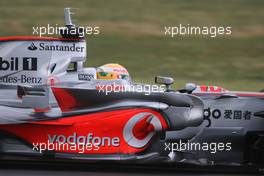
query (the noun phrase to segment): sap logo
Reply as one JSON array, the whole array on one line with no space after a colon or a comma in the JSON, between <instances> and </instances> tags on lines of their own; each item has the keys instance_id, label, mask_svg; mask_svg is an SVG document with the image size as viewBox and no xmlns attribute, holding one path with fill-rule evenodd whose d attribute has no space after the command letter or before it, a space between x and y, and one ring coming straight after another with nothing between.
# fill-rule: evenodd
<instances>
[{"instance_id":1,"label":"sap logo","mask_svg":"<svg viewBox=\"0 0 264 176\"><path fill-rule=\"evenodd\" d=\"M4 71L8 70L13 71L20 71L18 70L27 71L36 71L37 69L37 58L33 57L25 57L21 58L17 57L11 57L10 59L6 60L4 60L1 56L0 58L0 71Z\"/></svg>"},{"instance_id":2,"label":"sap logo","mask_svg":"<svg viewBox=\"0 0 264 176\"><path fill-rule=\"evenodd\" d=\"M37 50L38 49L33 42L32 43L28 48L28 49L34 51L32 50Z\"/></svg>"}]
</instances>

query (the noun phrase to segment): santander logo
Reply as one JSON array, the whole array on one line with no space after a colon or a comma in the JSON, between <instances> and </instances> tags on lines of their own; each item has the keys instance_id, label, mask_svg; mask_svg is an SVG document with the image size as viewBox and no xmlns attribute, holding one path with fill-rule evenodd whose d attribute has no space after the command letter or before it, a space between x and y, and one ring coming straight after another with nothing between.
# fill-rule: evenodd
<instances>
[{"instance_id":1,"label":"santander logo","mask_svg":"<svg viewBox=\"0 0 264 176\"><path fill-rule=\"evenodd\" d=\"M126 124L123 131L123 136L127 144L133 147L137 148L141 148L145 147L157 131L161 131L162 129L162 125L158 117L157 118L154 114L147 112L142 112L133 116Z\"/></svg>"}]
</instances>

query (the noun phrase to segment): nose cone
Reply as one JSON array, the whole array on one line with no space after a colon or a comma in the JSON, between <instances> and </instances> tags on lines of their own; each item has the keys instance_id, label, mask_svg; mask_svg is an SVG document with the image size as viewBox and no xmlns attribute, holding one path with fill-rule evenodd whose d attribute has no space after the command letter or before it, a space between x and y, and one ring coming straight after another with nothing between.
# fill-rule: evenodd
<instances>
[{"instance_id":1,"label":"nose cone","mask_svg":"<svg viewBox=\"0 0 264 176\"><path fill-rule=\"evenodd\" d=\"M168 118L170 126L170 129L168 130L180 130L184 128L189 127L199 126L203 121L203 117L204 105L201 99L197 97L190 95L186 95L185 99L186 98L189 99L190 106L188 107L183 107L171 106L165 110L164 111Z\"/></svg>"}]
</instances>

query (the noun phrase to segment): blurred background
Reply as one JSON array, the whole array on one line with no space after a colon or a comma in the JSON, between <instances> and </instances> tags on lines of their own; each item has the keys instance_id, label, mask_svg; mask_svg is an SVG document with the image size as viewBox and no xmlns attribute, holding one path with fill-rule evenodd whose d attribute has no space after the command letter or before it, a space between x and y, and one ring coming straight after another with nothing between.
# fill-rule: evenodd
<instances>
[{"instance_id":1,"label":"blurred background","mask_svg":"<svg viewBox=\"0 0 264 176\"><path fill-rule=\"evenodd\" d=\"M88 47L88 57L87 66L99 66L106 63L118 63L126 67L135 81L149 83L153 83L155 75L172 76L175 80L175 87L180 88L187 82L221 86L229 89L258 91L264 88L264 12L264 0L155 0L77 0L67 0L63 1L47 0L43 1L37 0L0 0L0 36L32 35L32 26L60 25L64 26L63 7L73 7L78 9L73 17L75 23L81 26L100 26L100 35L87 36ZM181 23L196 26L232 26L232 35L221 36L214 38L196 35L177 36L173 38L164 35L164 26L177 26Z\"/></svg>"}]
</instances>

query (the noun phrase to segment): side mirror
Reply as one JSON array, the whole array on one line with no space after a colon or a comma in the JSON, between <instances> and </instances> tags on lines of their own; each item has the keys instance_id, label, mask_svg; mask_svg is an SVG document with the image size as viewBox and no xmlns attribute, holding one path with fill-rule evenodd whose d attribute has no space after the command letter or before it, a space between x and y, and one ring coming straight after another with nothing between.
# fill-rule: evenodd
<instances>
[{"instance_id":1,"label":"side mirror","mask_svg":"<svg viewBox=\"0 0 264 176\"><path fill-rule=\"evenodd\" d=\"M174 82L174 79L170 77L156 76L155 79L155 83L157 84L161 84L166 85L166 91L170 91L171 90L171 86Z\"/></svg>"}]
</instances>

